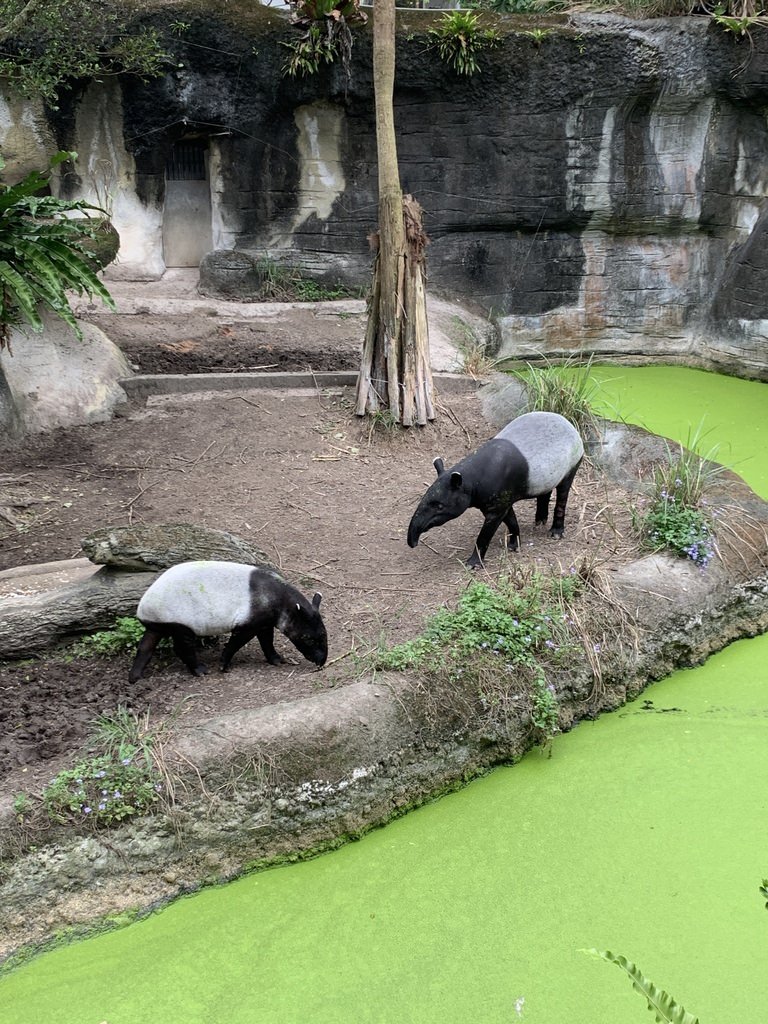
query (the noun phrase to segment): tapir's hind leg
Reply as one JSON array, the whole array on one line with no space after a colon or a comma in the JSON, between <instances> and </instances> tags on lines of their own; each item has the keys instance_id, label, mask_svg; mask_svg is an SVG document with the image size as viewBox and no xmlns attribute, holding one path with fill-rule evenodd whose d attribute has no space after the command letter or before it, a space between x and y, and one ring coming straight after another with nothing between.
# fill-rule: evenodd
<instances>
[{"instance_id":1,"label":"tapir's hind leg","mask_svg":"<svg viewBox=\"0 0 768 1024\"><path fill-rule=\"evenodd\" d=\"M207 674L207 668L199 662L197 653L195 633L188 627L181 625L174 625L168 628L173 640L173 650L193 675L198 676Z\"/></svg>"},{"instance_id":2,"label":"tapir's hind leg","mask_svg":"<svg viewBox=\"0 0 768 1024\"><path fill-rule=\"evenodd\" d=\"M132 684L142 677L143 673L152 657L159 642L165 633L163 629L145 625L145 632L138 646L136 655L129 671L129 680Z\"/></svg>"},{"instance_id":3,"label":"tapir's hind leg","mask_svg":"<svg viewBox=\"0 0 768 1024\"><path fill-rule=\"evenodd\" d=\"M561 482L556 486L556 499L552 526L549 532L551 537L558 538L562 538L564 531L565 512L570 489L580 464L580 461Z\"/></svg>"},{"instance_id":4,"label":"tapir's hind leg","mask_svg":"<svg viewBox=\"0 0 768 1024\"><path fill-rule=\"evenodd\" d=\"M241 626L234 629L229 639L222 652L220 662L220 670L225 673L228 669L235 653L248 643L257 633L257 628L253 626Z\"/></svg>"},{"instance_id":5,"label":"tapir's hind leg","mask_svg":"<svg viewBox=\"0 0 768 1024\"><path fill-rule=\"evenodd\" d=\"M536 506L535 523L537 526L546 524L549 514L549 509L551 497L551 490L545 494L539 495L536 499Z\"/></svg>"}]
</instances>

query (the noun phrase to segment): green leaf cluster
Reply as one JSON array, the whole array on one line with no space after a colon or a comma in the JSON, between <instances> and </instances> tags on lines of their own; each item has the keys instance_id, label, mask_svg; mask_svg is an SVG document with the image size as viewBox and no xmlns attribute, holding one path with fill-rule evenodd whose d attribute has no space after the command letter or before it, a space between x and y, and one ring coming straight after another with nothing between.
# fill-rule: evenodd
<instances>
[{"instance_id":1,"label":"green leaf cluster","mask_svg":"<svg viewBox=\"0 0 768 1024\"><path fill-rule=\"evenodd\" d=\"M25 0L0 0L0 77L23 96L39 95L54 107L59 91L67 82L122 73L132 73L147 77L163 74L169 60L156 30L137 25L135 7L110 0L97 4L90 0L46 0L42 3L30 3Z\"/></svg>"},{"instance_id":2,"label":"green leaf cluster","mask_svg":"<svg viewBox=\"0 0 768 1024\"><path fill-rule=\"evenodd\" d=\"M144 627L138 619L131 617L121 617L116 620L115 625L112 629L98 632L85 637L73 644L71 650L76 657L86 657L103 656L112 657L135 651L136 647L144 634Z\"/></svg>"},{"instance_id":3,"label":"green leaf cluster","mask_svg":"<svg viewBox=\"0 0 768 1024\"><path fill-rule=\"evenodd\" d=\"M698 432L688 438L686 447L680 446L676 452L668 448L666 461L655 469L653 489L649 510L638 520L643 545L652 550L669 549L681 556L689 558L703 569L707 567L715 552L713 515L704 506L703 494L710 483L723 472L723 467L711 462L712 451L706 459L697 452L701 439Z\"/></svg>"},{"instance_id":4,"label":"green leaf cluster","mask_svg":"<svg viewBox=\"0 0 768 1024\"><path fill-rule=\"evenodd\" d=\"M88 242L96 238L96 228L102 222L91 219L90 212L104 212L83 200L63 200L43 193L48 189L52 172L62 161L75 159L76 154L62 151L56 154L45 172L33 171L15 185L0 183L0 349L7 344L11 327L24 325L39 333L44 328L39 308L46 307L69 325L79 338L82 333L70 306L68 292L97 296L113 309L113 300L97 275L97 268L89 254ZM5 166L0 156L0 171Z\"/></svg>"},{"instance_id":5,"label":"green leaf cluster","mask_svg":"<svg viewBox=\"0 0 768 1024\"><path fill-rule=\"evenodd\" d=\"M472 581L460 596L455 609L442 608L429 618L422 633L415 638L376 653L376 664L378 668L398 670L421 667L461 674L473 658L495 659L501 667L509 668L520 664L536 669L543 660L558 660L573 648L568 629L566 605L582 584L578 575L569 573L563 576L532 575L526 586L520 587L510 578L501 578L495 587L481 581Z\"/></svg>"},{"instance_id":6,"label":"green leaf cluster","mask_svg":"<svg viewBox=\"0 0 768 1024\"><path fill-rule=\"evenodd\" d=\"M94 827L116 825L132 817L148 812L159 799L162 788L160 777L153 768L144 751L129 744L122 744L116 751L83 760L71 768L61 771L44 789L42 797L43 809L52 822L87 824Z\"/></svg>"},{"instance_id":7,"label":"green leaf cluster","mask_svg":"<svg viewBox=\"0 0 768 1024\"><path fill-rule=\"evenodd\" d=\"M478 56L482 51L498 46L501 41L501 34L494 29L481 29L478 24L478 15L468 10L455 10L450 13L446 12L437 27L429 30L430 46L436 49L440 58L458 74L470 76L480 71Z\"/></svg>"}]
</instances>

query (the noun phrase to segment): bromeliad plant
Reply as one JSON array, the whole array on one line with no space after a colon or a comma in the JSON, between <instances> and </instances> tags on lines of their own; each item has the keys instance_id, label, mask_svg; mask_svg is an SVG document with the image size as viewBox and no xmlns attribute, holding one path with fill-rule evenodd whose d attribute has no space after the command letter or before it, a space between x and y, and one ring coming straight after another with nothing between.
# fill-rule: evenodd
<instances>
[{"instance_id":1,"label":"bromeliad plant","mask_svg":"<svg viewBox=\"0 0 768 1024\"><path fill-rule=\"evenodd\" d=\"M98 267L89 253L88 243L96 237L96 228L102 223L89 218L91 212L103 214L100 209L83 200L63 200L41 193L48 189L52 172L63 161L76 159L76 153L62 151L52 157L48 170L32 172L16 185L0 184L0 350L9 346L11 328L25 326L37 332L44 330L39 307L46 307L69 325L78 337L83 337L69 302L68 292L97 296L113 309L113 300L97 275ZM0 156L0 172L6 165ZM71 213L86 214L71 218Z\"/></svg>"},{"instance_id":2,"label":"bromeliad plant","mask_svg":"<svg viewBox=\"0 0 768 1024\"><path fill-rule=\"evenodd\" d=\"M458 74L470 76L480 71L478 56L482 51L498 46L501 41L501 34L493 29L481 29L478 25L478 15L468 10L455 10L450 13L446 12L437 27L429 30L430 48L435 48L442 60L446 63Z\"/></svg>"}]
</instances>

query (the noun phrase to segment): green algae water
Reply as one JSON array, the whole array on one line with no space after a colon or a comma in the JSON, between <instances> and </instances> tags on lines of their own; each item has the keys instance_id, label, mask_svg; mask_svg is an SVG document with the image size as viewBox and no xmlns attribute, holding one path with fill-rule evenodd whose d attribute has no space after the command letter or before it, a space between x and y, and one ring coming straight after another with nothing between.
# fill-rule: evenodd
<instances>
[{"instance_id":1,"label":"green algae water","mask_svg":"<svg viewBox=\"0 0 768 1024\"><path fill-rule=\"evenodd\" d=\"M579 951L594 946L626 955L705 1024L763 1024L768 1014L768 916L758 886L768 874L768 636L734 644L695 670L677 672L622 709L556 739L549 759L536 750L515 767L504 768L336 852L306 863L267 871L188 898L128 928L48 953L0 981L0 1020L5 1024L472 1024L639 1024L652 1018L622 972ZM721 456L768 498L766 387L680 368L596 368L606 409L683 442L702 420Z\"/></svg>"}]
</instances>

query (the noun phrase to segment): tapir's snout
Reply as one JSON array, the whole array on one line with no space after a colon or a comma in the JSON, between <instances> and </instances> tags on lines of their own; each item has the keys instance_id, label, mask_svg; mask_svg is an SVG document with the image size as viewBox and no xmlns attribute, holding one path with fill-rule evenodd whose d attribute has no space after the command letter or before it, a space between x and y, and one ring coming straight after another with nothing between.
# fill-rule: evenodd
<instances>
[{"instance_id":1,"label":"tapir's snout","mask_svg":"<svg viewBox=\"0 0 768 1024\"><path fill-rule=\"evenodd\" d=\"M407 543L410 548L415 548L418 544L422 532L424 532L420 526L412 519L409 526L407 537Z\"/></svg>"}]
</instances>

